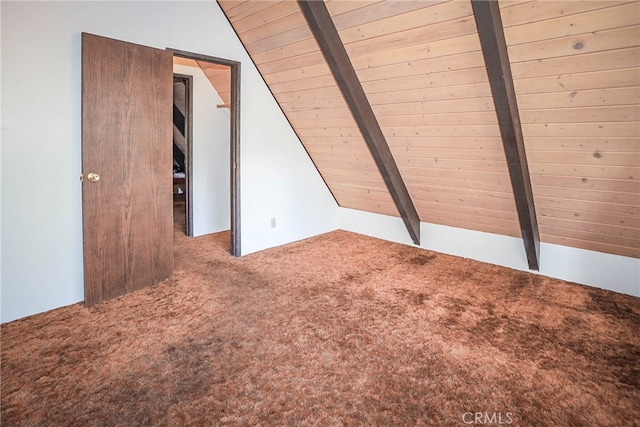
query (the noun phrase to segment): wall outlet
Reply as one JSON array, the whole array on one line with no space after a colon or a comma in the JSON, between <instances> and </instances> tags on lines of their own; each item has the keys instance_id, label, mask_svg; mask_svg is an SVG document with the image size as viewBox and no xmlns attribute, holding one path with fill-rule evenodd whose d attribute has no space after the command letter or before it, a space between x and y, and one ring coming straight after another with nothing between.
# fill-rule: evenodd
<instances>
[{"instance_id":1,"label":"wall outlet","mask_svg":"<svg viewBox=\"0 0 640 427\"><path fill-rule=\"evenodd\" d=\"M274 217L272 217L270 221L271 228L276 228L276 218Z\"/></svg>"}]
</instances>

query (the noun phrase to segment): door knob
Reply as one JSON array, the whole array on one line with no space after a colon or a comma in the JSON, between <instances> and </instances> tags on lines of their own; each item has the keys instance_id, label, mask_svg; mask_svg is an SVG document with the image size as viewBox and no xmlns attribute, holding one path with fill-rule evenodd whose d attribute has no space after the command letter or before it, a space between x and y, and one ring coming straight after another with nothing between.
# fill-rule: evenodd
<instances>
[{"instance_id":1,"label":"door knob","mask_svg":"<svg viewBox=\"0 0 640 427\"><path fill-rule=\"evenodd\" d=\"M92 182L98 182L100 179L100 175L96 173L90 173L87 175L87 179Z\"/></svg>"}]
</instances>

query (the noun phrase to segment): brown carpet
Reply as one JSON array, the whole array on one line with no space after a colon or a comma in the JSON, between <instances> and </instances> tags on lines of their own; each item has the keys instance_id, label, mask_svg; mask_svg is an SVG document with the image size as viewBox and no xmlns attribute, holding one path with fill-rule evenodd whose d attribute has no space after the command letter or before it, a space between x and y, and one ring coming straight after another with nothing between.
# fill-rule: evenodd
<instances>
[{"instance_id":1,"label":"brown carpet","mask_svg":"<svg viewBox=\"0 0 640 427\"><path fill-rule=\"evenodd\" d=\"M237 259L230 257L228 232L189 240L177 231L175 279L88 309L78 304L1 325L2 426L279 425L359 425L378 426L431 425L622 426L637 425L640 418L640 299L395 244L342 231L335 232Z\"/></svg>"}]
</instances>

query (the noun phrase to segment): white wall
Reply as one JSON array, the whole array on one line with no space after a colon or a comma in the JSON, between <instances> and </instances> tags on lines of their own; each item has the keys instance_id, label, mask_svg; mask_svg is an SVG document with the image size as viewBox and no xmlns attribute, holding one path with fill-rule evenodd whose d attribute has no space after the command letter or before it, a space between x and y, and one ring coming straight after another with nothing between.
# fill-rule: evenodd
<instances>
[{"instance_id":1,"label":"white wall","mask_svg":"<svg viewBox=\"0 0 640 427\"><path fill-rule=\"evenodd\" d=\"M539 274L640 297L640 259L613 255L541 242L540 253L540 269ZM420 247L438 252L477 260L518 270L529 271L522 239L426 223L421 223L420 231L421 237ZM414 246L403 223L400 218L343 208L340 208L340 228L346 230L387 240Z\"/></svg>"},{"instance_id":2,"label":"white wall","mask_svg":"<svg viewBox=\"0 0 640 427\"><path fill-rule=\"evenodd\" d=\"M195 61L183 58L174 58L174 73L184 74L193 76L193 102L192 106L193 132L193 162L192 167L193 209L193 235L198 236L230 229L230 114L229 109L217 108L223 101L202 70Z\"/></svg>"},{"instance_id":3,"label":"white wall","mask_svg":"<svg viewBox=\"0 0 640 427\"><path fill-rule=\"evenodd\" d=\"M241 117L241 232L243 254L337 229L338 208L217 4L214 0L203 2L1 2L2 129L1 174L2 200L1 321L5 322L83 300L81 188L79 177L81 173L80 32L87 32L159 48L168 47L242 62ZM271 217L276 218L277 228L270 228Z\"/></svg>"}]
</instances>

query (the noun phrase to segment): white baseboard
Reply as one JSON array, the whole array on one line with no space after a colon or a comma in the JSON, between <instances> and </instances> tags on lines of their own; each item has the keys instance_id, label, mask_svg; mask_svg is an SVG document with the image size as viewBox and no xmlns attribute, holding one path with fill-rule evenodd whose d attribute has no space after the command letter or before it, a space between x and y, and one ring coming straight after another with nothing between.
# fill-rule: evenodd
<instances>
[{"instance_id":1,"label":"white baseboard","mask_svg":"<svg viewBox=\"0 0 640 427\"><path fill-rule=\"evenodd\" d=\"M609 254L547 243L540 243L540 271L533 273L640 297L640 259ZM524 271L529 271L522 239L512 237L421 222L421 248L443 253L467 258ZM412 242L401 218L344 208L340 208L339 217L339 227L344 230L399 243L415 246Z\"/></svg>"}]
</instances>

